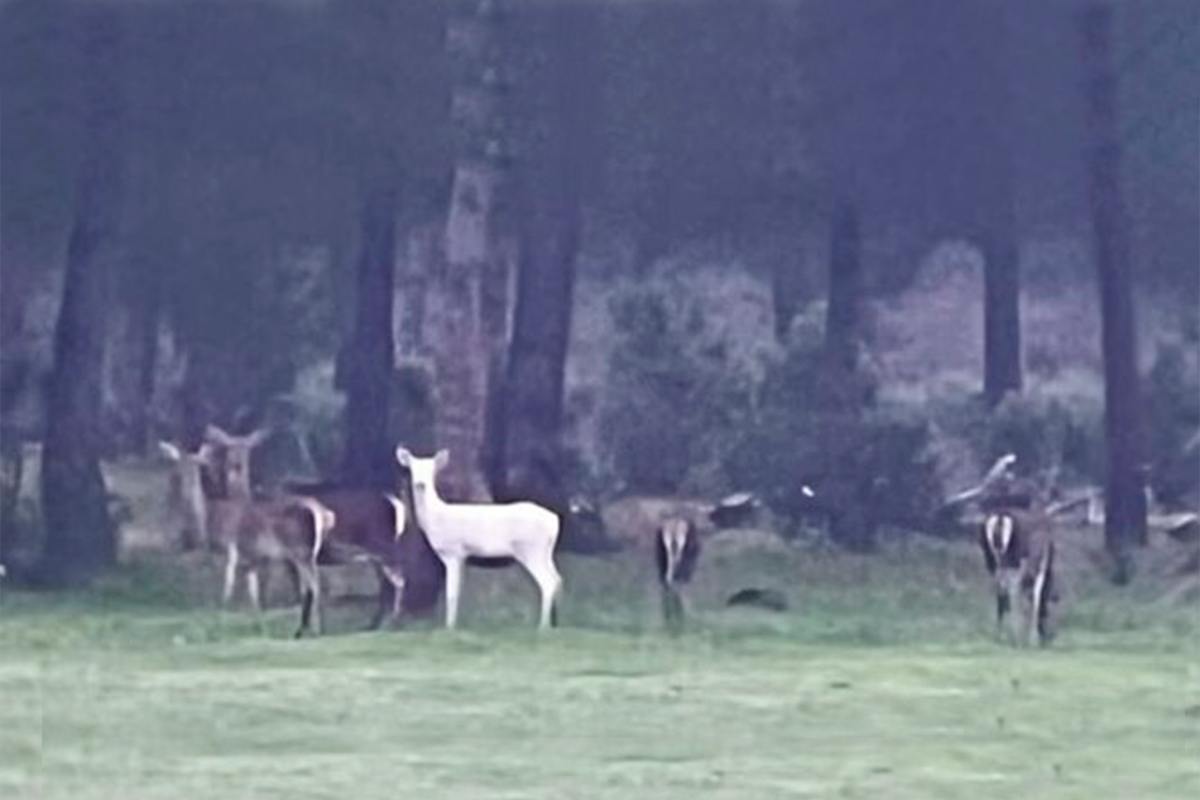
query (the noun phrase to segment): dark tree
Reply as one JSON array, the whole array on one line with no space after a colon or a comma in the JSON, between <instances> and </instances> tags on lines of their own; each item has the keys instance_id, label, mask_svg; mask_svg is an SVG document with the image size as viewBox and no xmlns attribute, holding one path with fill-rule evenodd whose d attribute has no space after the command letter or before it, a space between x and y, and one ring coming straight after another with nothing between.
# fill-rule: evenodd
<instances>
[{"instance_id":1,"label":"dark tree","mask_svg":"<svg viewBox=\"0 0 1200 800\"><path fill-rule=\"evenodd\" d=\"M1010 227L1006 230L985 235L982 246L985 263L984 274L984 394L989 406L996 406L1009 392L1020 392L1022 387L1021 350L1019 297L1019 263L1016 240Z\"/></svg>"},{"instance_id":2,"label":"dark tree","mask_svg":"<svg viewBox=\"0 0 1200 800\"><path fill-rule=\"evenodd\" d=\"M341 381L347 395L345 449L343 463L343 478L351 485L394 489L396 470L388 428L390 391L394 369L392 318L394 288L396 192L391 186L375 186L368 190L361 213L361 248L357 271L355 322L351 340L343 354Z\"/></svg>"},{"instance_id":3,"label":"dark tree","mask_svg":"<svg viewBox=\"0 0 1200 800\"><path fill-rule=\"evenodd\" d=\"M1090 186L1089 193L1101 305L1102 343L1105 378L1105 424L1107 452L1105 539L1107 548L1116 563L1118 581L1127 579L1131 548L1145 543L1147 532L1144 462L1144 422L1141 411L1140 381L1136 360L1137 346L1127 217L1120 179L1120 149L1116 101L1117 90L1112 57L1112 9L1106 4L1098 3L1088 6L1080 16L1083 56L1086 71L1087 139Z\"/></svg>"},{"instance_id":4,"label":"dark tree","mask_svg":"<svg viewBox=\"0 0 1200 800\"><path fill-rule=\"evenodd\" d=\"M984 139L989 145L980 148L976 157L982 161L981 171L985 184L983 195L983 230L980 235L984 261L984 395L990 405L995 406L1010 392L1021 392L1022 386L1019 256L1015 216L1013 138L1013 104L1008 75L1011 58L1008 44L1006 3L990 2L979 5L979 23L985 26L990 43L981 55L982 94L990 99L984 121Z\"/></svg>"},{"instance_id":5,"label":"dark tree","mask_svg":"<svg viewBox=\"0 0 1200 800\"><path fill-rule=\"evenodd\" d=\"M856 363L860 336L861 268L861 244L858 211L853 203L842 201L835 208L832 221L829 286L829 296L825 335L826 352L836 364L852 370Z\"/></svg>"},{"instance_id":6,"label":"dark tree","mask_svg":"<svg viewBox=\"0 0 1200 800\"><path fill-rule=\"evenodd\" d=\"M581 192L589 100L589 31L595 16L585 7L555 9L542 30L550 48L531 89L544 85L545 104L538 115L525 181L517 296L513 332L508 357L505 387L497 412L501 453L493 491L498 498L528 498L555 508L565 508L560 455L565 361L571 324L576 265L582 221Z\"/></svg>"},{"instance_id":7,"label":"dark tree","mask_svg":"<svg viewBox=\"0 0 1200 800\"><path fill-rule=\"evenodd\" d=\"M75 207L67 248L63 295L54 335L54 365L49 381L41 485L42 504L46 530L45 548L36 571L39 582L54 586L82 583L115 561L115 534L107 509L107 493L99 462L102 369L111 278L110 257L103 249L114 239L120 221L124 164L122 157L123 98L120 87L121 23L115 4L92 4L80 14L82 41L83 130L84 142L76 185Z\"/></svg>"}]
</instances>

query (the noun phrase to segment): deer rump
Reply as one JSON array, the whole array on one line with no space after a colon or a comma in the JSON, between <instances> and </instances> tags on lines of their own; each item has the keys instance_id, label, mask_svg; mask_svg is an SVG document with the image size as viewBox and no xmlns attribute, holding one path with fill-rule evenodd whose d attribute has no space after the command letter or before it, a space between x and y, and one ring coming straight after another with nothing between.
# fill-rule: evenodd
<instances>
[{"instance_id":1,"label":"deer rump","mask_svg":"<svg viewBox=\"0 0 1200 800\"><path fill-rule=\"evenodd\" d=\"M444 583L444 567L410 513L406 513L406 528L401 536L396 529L397 500L380 490L349 488L327 483L288 485L287 491L315 498L335 513L336 521L318 558L318 564L329 566L370 561L382 568L399 569L404 579L400 607L405 614L418 615L430 613L436 605ZM392 584L381 576L380 606L390 605L393 591Z\"/></svg>"}]
</instances>

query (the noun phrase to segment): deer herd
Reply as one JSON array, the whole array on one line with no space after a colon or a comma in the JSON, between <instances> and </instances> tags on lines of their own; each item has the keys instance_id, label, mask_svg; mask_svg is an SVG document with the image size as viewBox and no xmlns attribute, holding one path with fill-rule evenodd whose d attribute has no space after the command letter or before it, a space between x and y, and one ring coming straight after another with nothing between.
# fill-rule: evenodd
<instances>
[{"instance_id":1,"label":"deer herd","mask_svg":"<svg viewBox=\"0 0 1200 800\"><path fill-rule=\"evenodd\" d=\"M251 490L250 465L252 451L268 437L265 430L238 437L210 425L199 448L193 452L164 441L159 443L161 454L172 463L172 493L180 521L184 547L219 551L224 557L222 604L231 604L240 578L244 579L247 597L261 620L264 571L272 564L284 565L293 576L301 601L297 637L321 630L321 566L370 563L379 578L378 606L369 626L377 629L387 617L397 622L404 610L427 610L435 606L445 579L445 627L457 626L463 574L468 563L521 564L540 593L539 628L553 627L564 582L554 560L563 522L557 513L532 502L490 503L448 503L437 490L437 476L451 457L445 449L430 457L418 457L401 445L395 451L396 462L407 474L406 486L389 491L322 484L294 485L265 495ZM1003 633L1007 617L1012 641L1043 645L1049 638L1049 607L1058 597L1054 576L1054 547L1049 516L1024 494L1003 491L981 501L985 514L978 533L985 564L995 589L997 631ZM668 630L679 632L685 618L684 590L698 563L703 546L697 524L685 515L659 513L653 528L654 562L662 596L663 615ZM952 500L976 499L987 486L1010 479L1011 456L1000 460L980 486ZM1026 630L1020 631L1020 614L1026 618ZM779 611L784 605L766 604Z\"/></svg>"}]
</instances>

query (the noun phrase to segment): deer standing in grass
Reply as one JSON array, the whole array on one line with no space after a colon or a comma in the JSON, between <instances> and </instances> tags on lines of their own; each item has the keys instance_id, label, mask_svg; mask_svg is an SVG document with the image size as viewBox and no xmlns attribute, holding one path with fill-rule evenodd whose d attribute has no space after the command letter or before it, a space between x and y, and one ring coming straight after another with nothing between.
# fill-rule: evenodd
<instances>
[{"instance_id":1,"label":"deer standing in grass","mask_svg":"<svg viewBox=\"0 0 1200 800\"><path fill-rule=\"evenodd\" d=\"M677 633L682 629L685 613L684 599L682 593L683 587L690 579L698 562L701 551L701 545L697 531L689 521L680 517L670 517L664 521L657 531L655 546L656 566L662 590L662 600L664 619L669 630Z\"/></svg>"},{"instance_id":2,"label":"deer standing in grass","mask_svg":"<svg viewBox=\"0 0 1200 800\"><path fill-rule=\"evenodd\" d=\"M483 504L448 503L441 498L436 487L437 472L447 464L450 455L443 449L431 458L418 458L403 447L397 447L396 460L410 472L416 519L446 570L446 627L452 628L456 626L463 570L469 558L512 558L522 565L537 584L541 595L540 629L554 624L556 602L562 590L562 580L554 562L554 552L560 529L560 518L549 510L533 503Z\"/></svg>"},{"instance_id":3,"label":"deer standing in grass","mask_svg":"<svg viewBox=\"0 0 1200 800\"><path fill-rule=\"evenodd\" d=\"M195 452L189 452L167 442L159 441L159 450L173 465L170 498L172 509L179 518L181 543L184 549L207 549L210 545L208 519L208 504L203 485L204 471L215 468L211 446L205 443Z\"/></svg>"},{"instance_id":4,"label":"deer standing in grass","mask_svg":"<svg viewBox=\"0 0 1200 800\"><path fill-rule=\"evenodd\" d=\"M248 593L255 610L261 614L261 571L272 561L284 562L292 568L303 593L300 625L295 634L298 639L310 626L317 634L321 630L319 555L336 518L333 512L314 498L302 496L287 496L266 500L256 500L251 493L249 474L251 451L268 436L261 430L247 436L232 436L213 425L206 430L207 443L219 454L218 462L224 497L208 501L208 520L213 543L225 550L226 558L222 599L226 605L231 601L239 572L245 573Z\"/></svg>"},{"instance_id":5,"label":"deer standing in grass","mask_svg":"<svg viewBox=\"0 0 1200 800\"><path fill-rule=\"evenodd\" d=\"M980 541L988 571L993 578L996 595L997 629L1003 629L1005 616L1011 613L1010 633L1014 641L1020 641L1019 605L1027 605L1027 637L1030 645L1044 644L1049 638L1048 622L1049 604L1056 596L1053 565L1055 552L1048 519L1038 512L1015 508L999 508L988 513L981 527Z\"/></svg>"}]
</instances>

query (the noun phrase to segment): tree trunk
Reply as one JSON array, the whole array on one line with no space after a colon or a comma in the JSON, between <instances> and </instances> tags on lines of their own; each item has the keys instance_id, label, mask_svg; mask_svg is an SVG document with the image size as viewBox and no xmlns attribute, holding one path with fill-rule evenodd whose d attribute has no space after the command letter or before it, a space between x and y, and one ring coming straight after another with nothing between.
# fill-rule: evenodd
<instances>
[{"instance_id":1,"label":"tree trunk","mask_svg":"<svg viewBox=\"0 0 1200 800\"><path fill-rule=\"evenodd\" d=\"M1022 388L1021 348L1019 297L1019 260L1015 234L1009 225L1005 230L989 234L983 243L985 289L984 294L984 392L988 405L994 407L1010 392L1020 392Z\"/></svg>"},{"instance_id":2,"label":"tree trunk","mask_svg":"<svg viewBox=\"0 0 1200 800\"><path fill-rule=\"evenodd\" d=\"M1116 80L1112 64L1112 12L1109 6L1097 3L1086 8L1080 19L1086 86L1090 202L1101 303L1102 341L1105 377L1105 424L1107 452L1105 544L1115 563L1119 582L1128 578L1130 550L1146 542L1147 530L1144 484L1144 422L1142 418L1137 357L1136 330L1126 213L1120 181L1120 156L1116 102Z\"/></svg>"},{"instance_id":3,"label":"tree trunk","mask_svg":"<svg viewBox=\"0 0 1200 800\"><path fill-rule=\"evenodd\" d=\"M531 77L529 91L546 99L534 114L533 141L526 173L515 318L504 389L497 401L501 443L495 493L499 499L529 499L565 513L567 504L566 489L562 482L561 440L565 367L573 310L576 263L582 226L581 185L589 169L589 110L594 107L594 49L591 34L595 27L594 14L585 6L557 8L538 32L548 55Z\"/></svg>"},{"instance_id":4,"label":"tree trunk","mask_svg":"<svg viewBox=\"0 0 1200 800\"><path fill-rule=\"evenodd\" d=\"M148 277L137 320L140 351L139 356L140 360L138 380L138 403L136 411L135 432L136 446L144 453L149 452L154 427L155 395L159 357L160 329L162 318L162 302L163 290L161 274L157 270Z\"/></svg>"},{"instance_id":5,"label":"tree trunk","mask_svg":"<svg viewBox=\"0 0 1200 800\"><path fill-rule=\"evenodd\" d=\"M388 428L390 391L393 380L394 360L392 317L394 294L396 191L390 187L375 187L369 191L363 206L361 251L358 265L355 325L351 341L345 355L343 380L347 392L345 449L343 459L343 477L350 485L392 489L396 484L396 467Z\"/></svg>"},{"instance_id":6,"label":"tree trunk","mask_svg":"<svg viewBox=\"0 0 1200 800\"><path fill-rule=\"evenodd\" d=\"M433 351L435 399L435 437L439 447L450 450L450 462L440 474L440 485L449 500L489 500L484 470L489 398L507 340L510 309L510 252L498 229L507 173L507 143L499 138L505 92L501 64L496 62L496 3L486 3L468 15L449 19L448 48L460 74L451 99L460 138L444 238L443 261L430 282L426 318L429 332L426 338Z\"/></svg>"},{"instance_id":7,"label":"tree trunk","mask_svg":"<svg viewBox=\"0 0 1200 800\"><path fill-rule=\"evenodd\" d=\"M833 216L830 261L829 294L825 335L826 352L835 364L852 371L856 367L860 340L860 308L862 287L861 272L861 244L858 211L853 203L844 200L838 204Z\"/></svg>"},{"instance_id":8,"label":"tree trunk","mask_svg":"<svg viewBox=\"0 0 1200 800\"><path fill-rule=\"evenodd\" d=\"M98 4L82 13L85 83L84 146L78 179L75 212L68 243L63 296L55 331L54 365L49 382L41 483L42 506L46 530L45 548L37 569L37 579L46 585L57 586L82 583L116 561L115 533L107 509L106 487L99 465L101 400L104 347L111 272L102 248L114 239L120 216L124 164L121 157L122 98L119 85L120 21L112 4Z\"/></svg>"},{"instance_id":9,"label":"tree trunk","mask_svg":"<svg viewBox=\"0 0 1200 800\"><path fill-rule=\"evenodd\" d=\"M994 0L979 7L980 22L989 28L990 44L982 55L983 92L991 98L991 113L984 125L988 128L983 134L991 144L980 147L985 162L981 170L989 193L983 212L984 221L978 235L984 260L984 395L989 406L995 406L1010 392L1020 393L1023 384L1021 350L1019 252L1015 217L1013 137L1014 117L1013 99L1008 77L1009 52L1006 4L1001 0Z\"/></svg>"},{"instance_id":10,"label":"tree trunk","mask_svg":"<svg viewBox=\"0 0 1200 800\"><path fill-rule=\"evenodd\" d=\"M581 224L580 197L569 164L564 160L554 169L558 174L537 185L524 225L514 331L510 348L505 389L499 403L501 454L502 459L496 493L497 499L528 499L556 508L565 508L565 492L559 478L564 376L572 313L576 262Z\"/></svg>"}]
</instances>

